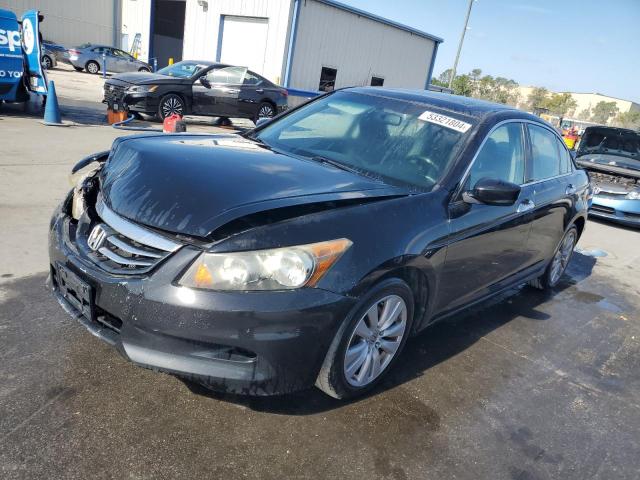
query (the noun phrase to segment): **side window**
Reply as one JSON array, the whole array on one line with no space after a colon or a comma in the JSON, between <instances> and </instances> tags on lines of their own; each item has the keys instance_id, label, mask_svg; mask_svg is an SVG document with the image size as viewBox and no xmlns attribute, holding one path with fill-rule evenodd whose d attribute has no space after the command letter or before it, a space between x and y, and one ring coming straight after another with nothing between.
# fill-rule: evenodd
<instances>
[{"instance_id":1,"label":"side window","mask_svg":"<svg viewBox=\"0 0 640 480\"><path fill-rule=\"evenodd\" d=\"M261 78L260 78L256 75L248 71L247 71L245 75L243 84L246 85L250 85L254 86L258 85L263 82Z\"/></svg>"},{"instance_id":2,"label":"side window","mask_svg":"<svg viewBox=\"0 0 640 480\"><path fill-rule=\"evenodd\" d=\"M521 124L513 122L499 127L489 135L477 156L469 174L468 188L472 188L482 178L502 180L520 185L524 183L524 150L523 133Z\"/></svg>"},{"instance_id":3,"label":"side window","mask_svg":"<svg viewBox=\"0 0 640 480\"><path fill-rule=\"evenodd\" d=\"M243 83L247 70L245 67L238 67L234 66L232 67L226 67L213 70L207 74L207 79L210 83L217 84L232 84L237 85Z\"/></svg>"},{"instance_id":4,"label":"side window","mask_svg":"<svg viewBox=\"0 0 640 480\"><path fill-rule=\"evenodd\" d=\"M532 181L537 181L542 180L556 176L560 174L560 163L559 153L557 147L557 140L556 136L545 128L529 124L529 129L531 141L532 155Z\"/></svg>"},{"instance_id":5,"label":"side window","mask_svg":"<svg viewBox=\"0 0 640 480\"><path fill-rule=\"evenodd\" d=\"M104 53L110 53L108 52L109 51L105 52L106 49L103 47L95 47L97 48L93 48L92 51L93 52L101 54Z\"/></svg>"},{"instance_id":6,"label":"side window","mask_svg":"<svg viewBox=\"0 0 640 480\"><path fill-rule=\"evenodd\" d=\"M564 144L557 139L556 138L557 146L558 150L559 148L560 160L560 174L565 174L571 172L571 166L572 162L571 159L570 154Z\"/></svg>"},{"instance_id":7,"label":"side window","mask_svg":"<svg viewBox=\"0 0 640 480\"><path fill-rule=\"evenodd\" d=\"M319 90L325 92L329 92L334 90L337 76L337 69L326 67L322 67L319 85Z\"/></svg>"}]
</instances>

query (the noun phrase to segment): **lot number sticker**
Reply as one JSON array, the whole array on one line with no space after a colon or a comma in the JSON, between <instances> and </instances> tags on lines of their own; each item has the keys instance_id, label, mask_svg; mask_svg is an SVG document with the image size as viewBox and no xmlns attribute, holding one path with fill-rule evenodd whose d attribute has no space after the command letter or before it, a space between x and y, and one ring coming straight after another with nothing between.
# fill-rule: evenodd
<instances>
[{"instance_id":1,"label":"lot number sticker","mask_svg":"<svg viewBox=\"0 0 640 480\"><path fill-rule=\"evenodd\" d=\"M428 111L424 111L418 118L423 121L435 124L458 131L459 132L464 133L468 131L471 126L471 124L458 120L454 118Z\"/></svg>"}]
</instances>

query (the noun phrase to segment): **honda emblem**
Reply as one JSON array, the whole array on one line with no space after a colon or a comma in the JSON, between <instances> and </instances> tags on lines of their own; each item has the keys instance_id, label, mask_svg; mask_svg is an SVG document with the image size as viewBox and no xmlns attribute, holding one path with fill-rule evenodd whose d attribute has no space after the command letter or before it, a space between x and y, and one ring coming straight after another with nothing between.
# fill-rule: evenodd
<instances>
[{"instance_id":1,"label":"honda emblem","mask_svg":"<svg viewBox=\"0 0 640 480\"><path fill-rule=\"evenodd\" d=\"M103 245L107 237L107 231L103 227L103 226L99 224L94 227L91 232L87 240L87 244L92 251L98 251Z\"/></svg>"}]
</instances>

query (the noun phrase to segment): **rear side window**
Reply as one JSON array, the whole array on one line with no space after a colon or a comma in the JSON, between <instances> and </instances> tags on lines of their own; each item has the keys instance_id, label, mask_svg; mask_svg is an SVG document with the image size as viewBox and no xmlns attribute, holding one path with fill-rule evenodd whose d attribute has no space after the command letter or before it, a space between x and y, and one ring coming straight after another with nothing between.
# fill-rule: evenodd
<instances>
[{"instance_id":1,"label":"rear side window","mask_svg":"<svg viewBox=\"0 0 640 480\"><path fill-rule=\"evenodd\" d=\"M524 146L522 128L520 123L509 123L495 129L488 137L478 154L470 171L468 188L473 188L479 179L486 178L506 181L520 185L524 183Z\"/></svg>"},{"instance_id":2,"label":"rear side window","mask_svg":"<svg viewBox=\"0 0 640 480\"><path fill-rule=\"evenodd\" d=\"M572 163L570 155L567 149L562 142L561 142L556 138L557 147L559 151L560 157L560 174L565 174L571 172L571 165Z\"/></svg>"},{"instance_id":3,"label":"rear side window","mask_svg":"<svg viewBox=\"0 0 640 480\"><path fill-rule=\"evenodd\" d=\"M256 75L249 71L247 71L244 78L244 85L258 85L262 83L262 79Z\"/></svg>"},{"instance_id":4,"label":"rear side window","mask_svg":"<svg viewBox=\"0 0 640 480\"><path fill-rule=\"evenodd\" d=\"M553 177L560 175L560 161L557 142L557 137L547 129L533 125L529 125L532 153L532 181L538 181Z\"/></svg>"}]
</instances>

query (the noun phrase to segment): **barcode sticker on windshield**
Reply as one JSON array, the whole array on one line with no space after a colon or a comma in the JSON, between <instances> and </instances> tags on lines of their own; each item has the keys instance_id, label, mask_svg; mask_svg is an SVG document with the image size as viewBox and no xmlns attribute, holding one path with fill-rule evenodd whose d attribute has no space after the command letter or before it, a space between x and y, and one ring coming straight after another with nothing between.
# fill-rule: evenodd
<instances>
[{"instance_id":1,"label":"barcode sticker on windshield","mask_svg":"<svg viewBox=\"0 0 640 480\"><path fill-rule=\"evenodd\" d=\"M424 111L418 118L423 121L439 125L464 133L468 131L471 126L471 124L458 120L454 118L428 111Z\"/></svg>"}]
</instances>

